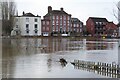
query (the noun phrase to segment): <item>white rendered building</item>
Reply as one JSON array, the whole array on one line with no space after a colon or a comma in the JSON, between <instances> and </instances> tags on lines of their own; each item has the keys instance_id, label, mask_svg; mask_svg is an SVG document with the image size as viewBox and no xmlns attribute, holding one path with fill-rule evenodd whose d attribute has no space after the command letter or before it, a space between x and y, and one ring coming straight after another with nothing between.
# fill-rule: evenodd
<instances>
[{"instance_id":1,"label":"white rendered building","mask_svg":"<svg viewBox=\"0 0 120 80\"><path fill-rule=\"evenodd\" d=\"M15 35L20 34L22 36L41 36L41 16L36 15L38 16L36 16L31 13L26 13L25 15L24 11L22 16L16 16L15 24L16 22L16 24L11 34L11 35Z\"/></svg>"}]
</instances>

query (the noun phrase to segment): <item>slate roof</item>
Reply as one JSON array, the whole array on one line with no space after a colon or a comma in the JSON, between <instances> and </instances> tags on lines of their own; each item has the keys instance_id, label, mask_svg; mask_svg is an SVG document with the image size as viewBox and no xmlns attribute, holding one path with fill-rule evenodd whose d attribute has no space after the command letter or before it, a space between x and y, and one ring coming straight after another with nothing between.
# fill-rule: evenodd
<instances>
[{"instance_id":1,"label":"slate roof","mask_svg":"<svg viewBox=\"0 0 120 80\"><path fill-rule=\"evenodd\" d=\"M56 10L52 10L51 12L46 14L45 16L50 16L50 14L59 14L62 15L60 14L71 15L65 12L66 11Z\"/></svg>"},{"instance_id":2,"label":"slate roof","mask_svg":"<svg viewBox=\"0 0 120 80\"><path fill-rule=\"evenodd\" d=\"M23 16L34 17L36 16L31 13L26 13L21 16Z\"/></svg>"},{"instance_id":3,"label":"slate roof","mask_svg":"<svg viewBox=\"0 0 120 80\"><path fill-rule=\"evenodd\" d=\"M77 18L71 18L71 21L74 23L83 23Z\"/></svg>"},{"instance_id":4,"label":"slate roof","mask_svg":"<svg viewBox=\"0 0 120 80\"><path fill-rule=\"evenodd\" d=\"M93 17L88 17L94 21L92 22L107 22L109 21L105 18Z\"/></svg>"},{"instance_id":5,"label":"slate roof","mask_svg":"<svg viewBox=\"0 0 120 80\"><path fill-rule=\"evenodd\" d=\"M26 13L20 16L14 16L17 17L42 17L37 15L38 16L36 16L29 12L30 13Z\"/></svg>"}]
</instances>

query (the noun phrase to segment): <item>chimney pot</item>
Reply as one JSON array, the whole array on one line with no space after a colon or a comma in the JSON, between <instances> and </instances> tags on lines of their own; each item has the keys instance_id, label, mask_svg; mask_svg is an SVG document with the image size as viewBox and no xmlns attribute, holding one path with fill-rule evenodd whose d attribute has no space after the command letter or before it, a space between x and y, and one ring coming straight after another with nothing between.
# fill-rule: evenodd
<instances>
[{"instance_id":1,"label":"chimney pot","mask_svg":"<svg viewBox=\"0 0 120 80\"><path fill-rule=\"evenodd\" d=\"M62 11L65 9L61 8L61 12Z\"/></svg>"},{"instance_id":2,"label":"chimney pot","mask_svg":"<svg viewBox=\"0 0 120 80\"><path fill-rule=\"evenodd\" d=\"M52 10L52 7L50 6L48 6L48 12L49 14Z\"/></svg>"}]
</instances>

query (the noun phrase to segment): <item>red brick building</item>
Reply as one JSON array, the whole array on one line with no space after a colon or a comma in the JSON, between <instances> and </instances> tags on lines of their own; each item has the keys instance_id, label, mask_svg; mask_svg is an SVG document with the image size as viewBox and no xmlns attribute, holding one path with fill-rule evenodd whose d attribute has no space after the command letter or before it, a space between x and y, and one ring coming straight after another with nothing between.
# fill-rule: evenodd
<instances>
[{"instance_id":1,"label":"red brick building","mask_svg":"<svg viewBox=\"0 0 120 80\"><path fill-rule=\"evenodd\" d=\"M74 34L72 35L78 36L82 36L83 32L83 22L82 22L77 18L72 18L71 21L71 35Z\"/></svg>"},{"instance_id":2,"label":"red brick building","mask_svg":"<svg viewBox=\"0 0 120 80\"><path fill-rule=\"evenodd\" d=\"M114 33L116 35L117 30L117 26L112 22L107 22L109 21L105 18L91 17L90 16L86 22L86 26L88 33L89 33L93 36L111 36L109 37L113 36Z\"/></svg>"},{"instance_id":3,"label":"red brick building","mask_svg":"<svg viewBox=\"0 0 120 80\"><path fill-rule=\"evenodd\" d=\"M50 28L51 24L51 21L49 19L45 19L41 21L41 23L42 27L41 28L43 37L44 36L49 36L51 32L50 33L51 27Z\"/></svg>"},{"instance_id":4,"label":"red brick building","mask_svg":"<svg viewBox=\"0 0 120 80\"><path fill-rule=\"evenodd\" d=\"M71 14L66 13L62 7L60 10L52 10L52 7L50 6L48 6L48 13L45 15L43 20L42 21L42 35L50 35L48 36L55 34L60 34L58 33L62 34L64 33L68 34L70 31L71 18ZM46 23L49 23L47 26Z\"/></svg>"},{"instance_id":5,"label":"red brick building","mask_svg":"<svg viewBox=\"0 0 120 80\"><path fill-rule=\"evenodd\" d=\"M117 25L116 25L112 22L108 22L106 25L106 34L107 36L116 37L118 36L118 29Z\"/></svg>"}]
</instances>

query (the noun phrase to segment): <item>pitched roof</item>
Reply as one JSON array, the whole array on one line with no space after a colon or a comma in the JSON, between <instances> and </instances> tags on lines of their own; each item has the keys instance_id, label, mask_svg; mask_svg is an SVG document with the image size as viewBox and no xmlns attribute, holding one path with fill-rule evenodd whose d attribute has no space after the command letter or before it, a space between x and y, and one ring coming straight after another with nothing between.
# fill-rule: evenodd
<instances>
[{"instance_id":1,"label":"pitched roof","mask_svg":"<svg viewBox=\"0 0 120 80\"><path fill-rule=\"evenodd\" d=\"M27 13L22 15L23 16L34 17L36 16L31 13Z\"/></svg>"},{"instance_id":2,"label":"pitched roof","mask_svg":"<svg viewBox=\"0 0 120 80\"><path fill-rule=\"evenodd\" d=\"M66 11L56 10L52 10L51 12L46 14L45 16L50 16L50 14L60 14L71 15L65 12Z\"/></svg>"},{"instance_id":3,"label":"pitched roof","mask_svg":"<svg viewBox=\"0 0 120 80\"><path fill-rule=\"evenodd\" d=\"M107 22L109 21L105 18L95 17L88 17L94 21L92 22Z\"/></svg>"},{"instance_id":4,"label":"pitched roof","mask_svg":"<svg viewBox=\"0 0 120 80\"><path fill-rule=\"evenodd\" d=\"M30 13L26 13L20 16L14 16L17 17L42 17L37 15L38 16L36 16L29 12Z\"/></svg>"},{"instance_id":5,"label":"pitched roof","mask_svg":"<svg viewBox=\"0 0 120 80\"><path fill-rule=\"evenodd\" d=\"M75 23L83 23L77 18L71 18L71 21Z\"/></svg>"}]
</instances>

